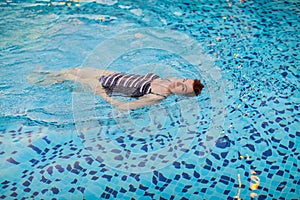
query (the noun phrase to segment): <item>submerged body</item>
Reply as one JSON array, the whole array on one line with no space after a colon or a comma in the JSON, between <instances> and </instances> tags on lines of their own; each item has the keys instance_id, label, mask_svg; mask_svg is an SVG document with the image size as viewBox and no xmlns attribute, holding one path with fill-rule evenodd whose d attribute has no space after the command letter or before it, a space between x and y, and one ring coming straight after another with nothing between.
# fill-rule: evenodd
<instances>
[{"instance_id":1,"label":"submerged body","mask_svg":"<svg viewBox=\"0 0 300 200\"><path fill-rule=\"evenodd\" d=\"M122 94L125 96L138 98L148 94L151 94L152 90L151 89L151 82L156 79L161 78L153 73L149 73L145 75L139 75L120 73L115 73L110 75L105 76L101 76L99 80L102 86L105 90L106 92L109 96L113 96L115 94Z\"/></svg>"},{"instance_id":2,"label":"submerged body","mask_svg":"<svg viewBox=\"0 0 300 200\"><path fill-rule=\"evenodd\" d=\"M134 109L158 103L170 95L174 94L191 97L200 94L204 86L199 80L182 79L172 78L165 79L160 77L155 74L151 73L144 75L139 75L129 74L112 71L95 69L93 68L71 68L73 69L64 70L55 75L47 76L53 82L61 82L67 80L76 82L90 87L94 94L98 95L111 104L121 110ZM139 98L137 100L126 102L119 101L112 97L116 95Z\"/></svg>"}]
</instances>

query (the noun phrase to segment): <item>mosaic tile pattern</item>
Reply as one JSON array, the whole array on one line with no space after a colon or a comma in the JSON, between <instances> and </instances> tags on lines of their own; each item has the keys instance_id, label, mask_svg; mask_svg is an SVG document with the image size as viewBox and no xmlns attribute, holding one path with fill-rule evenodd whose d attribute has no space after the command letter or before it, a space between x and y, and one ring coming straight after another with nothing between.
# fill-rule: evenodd
<instances>
[{"instance_id":1,"label":"mosaic tile pattern","mask_svg":"<svg viewBox=\"0 0 300 200\"><path fill-rule=\"evenodd\" d=\"M56 1L37 1L31 4L12 0L0 3L0 27L1 31L0 86L0 199L183 199L251 199L300 199L299 133L299 47L300 35L299 14L300 4L296 1L273 2L269 1L213 1L198 3L187 1L176 4L172 1L128 2L109 1L108 4L71 1L60 3ZM80 65L95 45L126 28L151 27L151 26L167 28L180 31L206 44L203 48L215 59L216 64L222 71L222 77L226 82L226 118L224 127L211 152L205 156L201 156L204 131L195 133L195 140L185 154L165 168L145 173L126 173L109 167L97 160L84 145L75 127L71 106L73 85L69 83L57 84L43 88L29 84L24 75L32 72L37 65L41 65L53 71ZM158 149L163 141L156 138L152 141ZM119 143L125 145L131 142L115 138ZM135 142L140 151L144 151L146 147Z\"/></svg>"}]
</instances>

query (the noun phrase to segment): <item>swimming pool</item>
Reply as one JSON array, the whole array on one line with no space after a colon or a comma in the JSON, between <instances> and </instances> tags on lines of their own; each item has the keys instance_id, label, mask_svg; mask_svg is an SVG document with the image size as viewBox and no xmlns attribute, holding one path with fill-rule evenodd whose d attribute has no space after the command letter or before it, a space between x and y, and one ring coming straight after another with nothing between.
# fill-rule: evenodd
<instances>
[{"instance_id":1,"label":"swimming pool","mask_svg":"<svg viewBox=\"0 0 300 200\"><path fill-rule=\"evenodd\" d=\"M209 199L300 199L299 152L300 133L299 128L299 46L300 37L299 13L300 5L298 1L219 1L215 0L199 2L186 1L178 3L171 1L119 1L115 0L91 1L23 1L7 0L0 2L1 58L0 77L0 169L0 199ZM144 72L150 69L165 76L174 75L181 77L201 77L206 87L201 96L191 99L172 97L156 106L126 113L118 112L100 99L88 93L81 87L70 82L43 86L32 84L27 81L27 76L37 70L58 71L76 66L116 69L135 72Z\"/></svg>"}]
</instances>

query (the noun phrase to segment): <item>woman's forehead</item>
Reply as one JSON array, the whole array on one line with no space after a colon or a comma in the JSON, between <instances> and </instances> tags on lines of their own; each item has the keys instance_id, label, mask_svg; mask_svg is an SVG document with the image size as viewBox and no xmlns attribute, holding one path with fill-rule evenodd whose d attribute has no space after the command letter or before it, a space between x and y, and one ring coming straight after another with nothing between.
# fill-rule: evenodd
<instances>
[{"instance_id":1,"label":"woman's forehead","mask_svg":"<svg viewBox=\"0 0 300 200\"><path fill-rule=\"evenodd\" d=\"M187 81L192 82L195 80L184 78L175 78L177 79L173 79L172 81L175 81L184 82L182 81L186 82Z\"/></svg>"},{"instance_id":2,"label":"woman's forehead","mask_svg":"<svg viewBox=\"0 0 300 200\"><path fill-rule=\"evenodd\" d=\"M194 82L194 80L188 79L184 82L191 84L195 83Z\"/></svg>"}]
</instances>

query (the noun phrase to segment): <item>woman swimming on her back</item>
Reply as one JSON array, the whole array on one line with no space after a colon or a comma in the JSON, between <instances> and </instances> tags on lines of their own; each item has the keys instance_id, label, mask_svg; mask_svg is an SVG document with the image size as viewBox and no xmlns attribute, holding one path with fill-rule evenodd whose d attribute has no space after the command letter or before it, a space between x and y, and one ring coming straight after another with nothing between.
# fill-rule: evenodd
<instances>
[{"instance_id":1,"label":"woman swimming on her back","mask_svg":"<svg viewBox=\"0 0 300 200\"><path fill-rule=\"evenodd\" d=\"M173 94L191 97L196 96L200 94L204 86L199 80L183 79L172 78L164 79L152 73L150 73L143 75L138 75L115 72L115 71L102 70L91 68L71 68L73 69L64 70L55 75L51 74L47 77L57 82L61 82L67 80L76 82L90 87L96 95L98 95L111 104L121 110L133 109L155 104L160 102L168 96ZM120 94L124 96L133 97L139 99L129 102L124 102L116 100L112 96Z\"/></svg>"}]
</instances>

